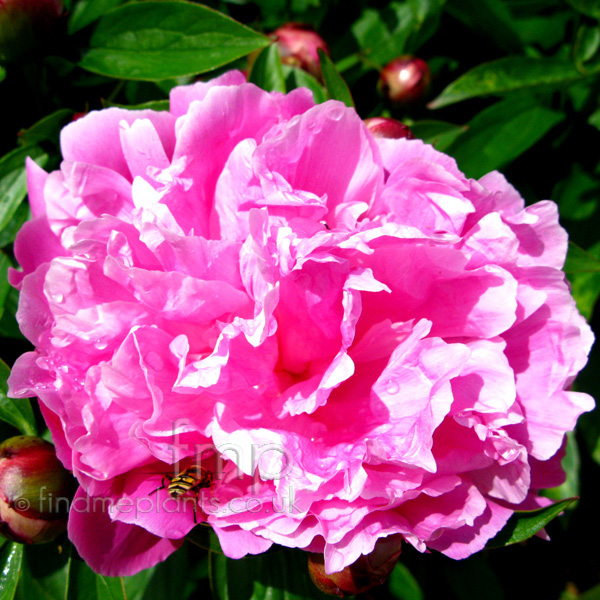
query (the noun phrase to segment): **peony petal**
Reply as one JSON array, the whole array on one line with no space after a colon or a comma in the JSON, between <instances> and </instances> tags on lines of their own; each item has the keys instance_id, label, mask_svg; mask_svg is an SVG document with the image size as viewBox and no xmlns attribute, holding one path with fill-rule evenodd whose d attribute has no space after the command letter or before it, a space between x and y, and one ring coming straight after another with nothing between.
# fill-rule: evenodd
<instances>
[{"instance_id":1,"label":"peony petal","mask_svg":"<svg viewBox=\"0 0 600 600\"><path fill-rule=\"evenodd\" d=\"M484 548L486 543L496 535L504 526L512 514L512 510L504 507L488 499L486 511L474 522L474 527L465 526L457 530L444 532L434 540L429 542L429 546L454 559L463 559Z\"/></svg>"},{"instance_id":2,"label":"peony petal","mask_svg":"<svg viewBox=\"0 0 600 600\"><path fill-rule=\"evenodd\" d=\"M131 111L119 108L110 108L100 111L93 111L66 126L61 133L61 147L64 159L68 161L81 162L108 168L118 173L131 181L131 175L120 143L120 122L131 124L140 119L148 119L152 122L162 141L167 156L171 156L173 151L174 137L174 117L166 112L157 112L150 110Z\"/></svg>"},{"instance_id":3,"label":"peony petal","mask_svg":"<svg viewBox=\"0 0 600 600\"><path fill-rule=\"evenodd\" d=\"M327 219L333 228L339 220L340 226L352 226L355 222L341 217L340 209L345 205L360 204L363 212L372 202L382 182L383 174L375 145L355 113L339 102L331 101L317 106L296 119L291 120L286 126L274 130L257 150L255 169L260 179L266 197L282 193L278 174L295 189L309 192L318 197L326 197L330 215ZM314 143L316 138L327 141L323 144Z\"/></svg>"},{"instance_id":4,"label":"peony petal","mask_svg":"<svg viewBox=\"0 0 600 600\"><path fill-rule=\"evenodd\" d=\"M181 541L158 537L137 526L118 522L112 522L103 507L110 498L88 497L80 487L72 503L68 526L69 537L80 555L95 571L106 576L125 576L132 575L143 569L151 567L164 560L181 545Z\"/></svg>"},{"instance_id":5,"label":"peony petal","mask_svg":"<svg viewBox=\"0 0 600 600\"><path fill-rule=\"evenodd\" d=\"M273 542L234 526L225 528L215 527L214 530L219 540L220 545L224 553L230 558L236 559L241 558L249 554L252 555L259 554L269 549Z\"/></svg>"}]
</instances>

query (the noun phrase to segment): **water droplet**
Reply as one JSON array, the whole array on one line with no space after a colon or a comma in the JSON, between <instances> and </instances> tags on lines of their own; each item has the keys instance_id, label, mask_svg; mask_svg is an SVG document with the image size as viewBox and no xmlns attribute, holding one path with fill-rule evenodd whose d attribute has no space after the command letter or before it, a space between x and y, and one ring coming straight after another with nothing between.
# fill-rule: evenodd
<instances>
[{"instance_id":1,"label":"water droplet","mask_svg":"<svg viewBox=\"0 0 600 600\"><path fill-rule=\"evenodd\" d=\"M330 119L334 121L338 121L344 116L346 109L347 108L342 106L338 106L331 110L329 114Z\"/></svg>"},{"instance_id":2,"label":"water droplet","mask_svg":"<svg viewBox=\"0 0 600 600\"><path fill-rule=\"evenodd\" d=\"M512 448L501 452L501 455L505 461L510 462L512 462L517 456L519 452L517 448Z\"/></svg>"},{"instance_id":3,"label":"water droplet","mask_svg":"<svg viewBox=\"0 0 600 600\"><path fill-rule=\"evenodd\" d=\"M52 301L59 304L63 302L64 300L64 296L61 292L57 293L51 294Z\"/></svg>"},{"instance_id":4,"label":"water droplet","mask_svg":"<svg viewBox=\"0 0 600 600\"><path fill-rule=\"evenodd\" d=\"M94 345L97 349L102 350L106 349L107 345L107 343L105 339L100 338L96 340L95 339Z\"/></svg>"},{"instance_id":5,"label":"water droplet","mask_svg":"<svg viewBox=\"0 0 600 600\"><path fill-rule=\"evenodd\" d=\"M392 380L391 380L387 383L386 388L386 390L387 394L392 395L396 395L399 391L399 386L397 382Z\"/></svg>"}]
</instances>

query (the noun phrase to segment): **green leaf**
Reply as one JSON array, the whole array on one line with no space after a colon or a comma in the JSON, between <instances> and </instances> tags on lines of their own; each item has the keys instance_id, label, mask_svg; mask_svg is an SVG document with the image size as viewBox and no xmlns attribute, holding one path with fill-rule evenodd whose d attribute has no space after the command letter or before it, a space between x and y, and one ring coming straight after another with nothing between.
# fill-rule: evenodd
<instances>
[{"instance_id":1,"label":"green leaf","mask_svg":"<svg viewBox=\"0 0 600 600\"><path fill-rule=\"evenodd\" d=\"M212 553L208 556L212 590L215 600L294 600L331 598L319 592L308 576L307 561L308 556L305 551L279 548L261 555L249 556L234 561L223 555Z\"/></svg>"},{"instance_id":2,"label":"green leaf","mask_svg":"<svg viewBox=\"0 0 600 600\"><path fill-rule=\"evenodd\" d=\"M10 369L6 363L0 359L0 419L12 425L26 435L36 435L37 433L33 411L30 402L28 398L10 399L7 396L8 389L7 380L10 373Z\"/></svg>"},{"instance_id":3,"label":"green leaf","mask_svg":"<svg viewBox=\"0 0 600 600\"><path fill-rule=\"evenodd\" d=\"M370 7L365 8L360 17L351 25L351 30L363 56L367 58L369 62L381 67L393 59L403 54L415 52L436 30L444 0L409 0L405 2L390 2L380 10Z\"/></svg>"},{"instance_id":4,"label":"green leaf","mask_svg":"<svg viewBox=\"0 0 600 600\"><path fill-rule=\"evenodd\" d=\"M413 24L410 37L406 47L412 54L433 35L438 29L442 10L446 4L446 0L408 0L408 4L411 10L413 18Z\"/></svg>"},{"instance_id":5,"label":"green leaf","mask_svg":"<svg viewBox=\"0 0 600 600\"><path fill-rule=\"evenodd\" d=\"M590 320L597 300L600 293L600 241L586 251L572 242L569 242L569 246L567 258L564 270L571 284L571 292L576 302L578 309L585 318Z\"/></svg>"},{"instance_id":6,"label":"green leaf","mask_svg":"<svg viewBox=\"0 0 600 600\"><path fill-rule=\"evenodd\" d=\"M59 135L61 128L73 118L74 111L67 109L60 109L43 118L30 127L19 132L19 143L23 146L31 146L44 141L50 141L59 146Z\"/></svg>"},{"instance_id":7,"label":"green leaf","mask_svg":"<svg viewBox=\"0 0 600 600\"><path fill-rule=\"evenodd\" d=\"M318 104L328 100L326 91L319 81L313 76L307 72L301 69L287 65L283 65L283 72L285 77L286 87L288 91L303 87L310 89L312 91L314 102Z\"/></svg>"},{"instance_id":8,"label":"green leaf","mask_svg":"<svg viewBox=\"0 0 600 600\"><path fill-rule=\"evenodd\" d=\"M550 489L544 491L544 496L557 501L578 496L580 492L580 455L576 439L574 432L567 432L567 442L565 455L561 463L562 467L566 474L566 479L564 483L557 487Z\"/></svg>"},{"instance_id":9,"label":"green leaf","mask_svg":"<svg viewBox=\"0 0 600 600\"><path fill-rule=\"evenodd\" d=\"M15 594L20 575L23 552L23 545L13 542L4 545L0 552L0 600L12 600Z\"/></svg>"},{"instance_id":10,"label":"green leaf","mask_svg":"<svg viewBox=\"0 0 600 600\"><path fill-rule=\"evenodd\" d=\"M539 509L528 511L516 511L501 531L491 540L487 543L486 548L497 548L525 541L536 534L552 520L578 499L576 498L570 498Z\"/></svg>"},{"instance_id":11,"label":"green leaf","mask_svg":"<svg viewBox=\"0 0 600 600\"><path fill-rule=\"evenodd\" d=\"M195 545L209 551L223 554L218 538L212 528L212 527L200 524L190 531L186 537L186 539Z\"/></svg>"},{"instance_id":12,"label":"green leaf","mask_svg":"<svg viewBox=\"0 0 600 600\"><path fill-rule=\"evenodd\" d=\"M10 221L0 232L0 248L3 248L14 241L18 232L24 223L31 218L30 208L28 203L21 203L17 208Z\"/></svg>"},{"instance_id":13,"label":"green leaf","mask_svg":"<svg viewBox=\"0 0 600 600\"><path fill-rule=\"evenodd\" d=\"M399 19L393 15L386 14L373 8L366 8L358 20L351 25L352 33L363 55L367 57L369 61L379 66L383 66L395 57L404 53L410 32L410 28L402 25L407 23L412 24L409 6L405 4L403 8L406 17ZM391 11L391 6L386 9ZM390 24L393 29L390 32Z\"/></svg>"},{"instance_id":14,"label":"green leaf","mask_svg":"<svg viewBox=\"0 0 600 600\"><path fill-rule=\"evenodd\" d=\"M146 569L132 576L124 577L123 580L125 588L125 595L128 600L145 600L148 588L155 571L157 567L151 567L153 568Z\"/></svg>"},{"instance_id":15,"label":"green leaf","mask_svg":"<svg viewBox=\"0 0 600 600\"><path fill-rule=\"evenodd\" d=\"M599 130L600 130L600 109L598 109L592 113L588 119L588 123L592 126Z\"/></svg>"},{"instance_id":16,"label":"green leaf","mask_svg":"<svg viewBox=\"0 0 600 600\"><path fill-rule=\"evenodd\" d=\"M478 178L490 171L500 168L518 157L543 137L551 129L565 118L565 114L532 103L530 99L508 99L497 103L480 112L468 125L468 130L457 138L445 151L456 159L460 167L469 177Z\"/></svg>"},{"instance_id":17,"label":"green leaf","mask_svg":"<svg viewBox=\"0 0 600 600\"><path fill-rule=\"evenodd\" d=\"M73 556L71 560L66 600L80 600L84 598L87 600L99 600L97 590L96 575L86 563L77 556Z\"/></svg>"},{"instance_id":18,"label":"green leaf","mask_svg":"<svg viewBox=\"0 0 600 600\"><path fill-rule=\"evenodd\" d=\"M70 543L64 544L64 537L62 542L57 541L42 545L25 546L22 569L22 574L17 591L17 599L28 600L34 597L38 600L65 600L68 588L69 576L71 561L71 551L72 547Z\"/></svg>"},{"instance_id":19,"label":"green leaf","mask_svg":"<svg viewBox=\"0 0 600 600\"><path fill-rule=\"evenodd\" d=\"M0 82L1 82L5 79L6 73L5 69L1 66L0 67Z\"/></svg>"},{"instance_id":20,"label":"green leaf","mask_svg":"<svg viewBox=\"0 0 600 600\"><path fill-rule=\"evenodd\" d=\"M10 266L10 261L8 257L4 252L0 251L0 320L4 312L4 308L7 297L11 287L8 281L8 270Z\"/></svg>"},{"instance_id":21,"label":"green leaf","mask_svg":"<svg viewBox=\"0 0 600 600\"><path fill-rule=\"evenodd\" d=\"M124 581L123 577L106 577L101 575L97 575L97 588L98 600L126 600Z\"/></svg>"},{"instance_id":22,"label":"green leaf","mask_svg":"<svg viewBox=\"0 0 600 600\"><path fill-rule=\"evenodd\" d=\"M156 111L169 111L170 105L169 100L165 99L163 100L156 100L134 105L127 105L114 103L103 100L102 105L107 108L110 107L116 107L128 110L144 110L148 109Z\"/></svg>"},{"instance_id":23,"label":"green leaf","mask_svg":"<svg viewBox=\"0 0 600 600\"><path fill-rule=\"evenodd\" d=\"M112 77L153 81L210 71L272 43L270 39L209 8L189 2L148 0L124 5L106 14L101 20L90 42L91 47L80 63L81 67L93 72Z\"/></svg>"},{"instance_id":24,"label":"green leaf","mask_svg":"<svg viewBox=\"0 0 600 600\"><path fill-rule=\"evenodd\" d=\"M173 597L174 590L177 590L177 600L186 600L189 596L191 591L196 587L198 578L197 568L201 561L192 562L190 558L189 546L186 544L168 557L165 561L153 568L152 575L142 597L138 600L162 600ZM137 600L135 599L128 596L128 600ZM200 566L205 567L205 563Z\"/></svg>"},{"instance_id":25,"label":"green leaf","mask_svg":"<svg viewBox=\"0 0 600 600\"><path fill-rule=\"evenodd\" d=\"M66 600L127 600L125 593L125 585L123 577L107 577L94 573L90 567L82 560L78 557L73 557L71 562Z\"/></svg>"},{"instance_id":26,"label":"green leaf","mask_svg":"<svg viewBox=\"0 0 600 600\"><path fill-rule=\"evenodd\" d=\"M592 26L587 23L582 23L577 31L573 52L575 63L581 71L584 67L584 63L592 59L597 53L600 46L600 28L598 25Z\"/></svg>"},{"instance_id":27,"label":"green leaf","mask_svg":"<svg viewBox=\"0 0 600 600\"><path fill-rule=\"evenodd\" d=\"M564 40L566 35L565 31L567 26L571 26L572 12L568 10L562 11L554 11L548 15L540 16L533 16L517 19L513 19L513 25L524 45L535 45L545 50L549 50Z\"/></svg>"},{"instance_id":28,"label":"green leaf","mask_svg":"<svg viewBox=\"0 0 600 600\"><path fill-rule=\"evenodd\" d=\"M440 121L432 120L424 120L414 122L409 125L416 138L421 139L427 143L431 144L438 150L444 152L452 143L457 137L467 131L468 127Z\"/></svg>"},{"instance_id":29,"label":"green leaf","mask_svg":"<svg viewBox=\"0 0 600 600\"><path fill-rule=\"evenodd\" d=\"M577 600L600 600L600 583L582 593L577 595Z\"/></svg>"},{"instance_id":30,"label":"green leaf","mask_svg":"<svg viewBox=\"0 0 600 600\"><path fill-rule=\"evenodd\" d=\"M450 105L471 98L493 95L500 95L527 90L531 91L551 87L564 87L582 80L587 76L593 74L598 70L597 66L584 75L577 70L573 64L567 61L555 59L543 59L524 57L506 57L494 61L478 65L447 86L440 95L429 104L429 108L435 109Z\"/></svg>"},{"instance_id":31,"label":"green leaf","mask_svg":"<svg viewBox=\"0 0 600 600\"><path fill-rule=\"evenodd\" d=\"M17 311L18 306L19 292L14 288L10 287L4 305L4 313L0 320L0 333L3 337L14 338L24 340L24 336L20 332L15 316Z\"/></svg>"},{"instance_id":32,"label":"green leaf","mask_svg":"<svg viewBox=\"0 0 600 600\"><path fill-rule=\"evenodd\" d=\"M569 243L568 252L564 268L565 273L569 276L572 275L600 272L600 242L589 250L585 250L570 240Z\"/></svg>"},{"instance_id":33,"label":"green leaf","mask_svg":"<svg viewBox=\"0 0 600 600\"><path fill-rule=\"evenodd\" d=\"M477 34L484 35L499 47L510 53L520 53L523 49L523 44L514 25L514 21L507 6L499 0L451 0L446 7L446 11L465 24Z\"/></svg>"},{"instance_id":34,"label":"green leaf","mask_svg":"<svg viewBox=\"0 0 600 600\"><path fill-rule=\"evenodd\" d=\"M97 20L108 11L122 4L123 0L77 0L70 15L68 26L68 33L72 34Z\"/></svg>"},{"instance_id":35,"label":"green leaf","mask_svg":"<svg viewBox=\"0 0 600 600\"><path fill-rule=\"evenodd\" d=\"M579 164L575 163L571 169L570 175L556 184L552 192L552 197L559 205L560 213L562 217L573 221L585 221L591 218L596 212L599 206L600 200L600 184L597 177L591 175L585 171Z\"/></svg>"},{"instance_id":36,"label":"green leaf","mask_svg":"<svg viewBox=\"0 0 600 600\"><path fill-rule=\"evenodd\" d=\"M354 107L354 103L349 89L346 83L337 70L328 55L319 48L318 53L323 77L326 88L330 98L344 102L349 107Z\"/></svg>"},{"instance_id":37,"label":"green leaf","mask_svg":"<svg viewBox=\"0 0 600 600\"><path fill-rule=\"evenodd\" d=\"M277 43L263 49L258 55L252 66L249 76L249 81L267 91L273 91L286 92L286 84L279 51Z\"/></svg>"},{"instance_id":38,"label":"green leaf","mask_svg":"<svg viewBox=\"0 0 600 600\"><path fill-rule=\"evenodd\" d=\"M44 166L49 156L36 146L30 146L23 148L18 148L0 158L0 188L2 191L0 198L0 231L7 227L27 193L26 180L25 161L28 156L37 162L38 165Z\"/></svg>"},{"instance_id":39,"label":"green leaf","mask_svg":"<svg viewBox=\"0 0 600 600\"><path fill-rule=\"evenodd\" d=\"M424 600L424 595L417 581L404 564L398 561L389 579L389 591L391 596L396 600Z\"/></svg>"},{"instance_id":40,"label":"green leaf","mask_svg":"<svg viewBox=\"0 0 600 600\"><path fill-rule=\"evenodd\" d=\"M588 16L598 19L600 19L600 0L566 0L567 3L576 10Z\"/></svg>"},{"instance_id":41,"label":"green leaf","mask_svg":"<svg viewBox=\"0 0 600 600\"><path fill-rule=\"evenodd\" d=\"M459 600L479 600L481 596L481 590L485 590L484 600L504 600L502 585L488 561L487 557L481 552L461 561L443 562L443 570L454 596Z\"/></svg>"}]
</instances>

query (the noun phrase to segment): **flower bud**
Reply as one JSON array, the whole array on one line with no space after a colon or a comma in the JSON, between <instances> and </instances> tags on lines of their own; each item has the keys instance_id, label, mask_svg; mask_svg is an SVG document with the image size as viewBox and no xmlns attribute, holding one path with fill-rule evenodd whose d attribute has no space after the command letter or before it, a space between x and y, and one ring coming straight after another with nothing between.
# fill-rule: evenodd
<instances>
[{"instance_id":1,"label":"flower bud","mask_svg":"<svg viewBox=\"0 0 600 600\"><path fill-rule=\"evenodd\" d=\"M321 79L321 71L318 53L319 48L329 55L329 50L325 42L313 28L309 25L294 23L286 23L274 31L270 36L277 40L282 62L287 65L296 66L308 72L317 78Z\"/></svg>"},{"instance_id":2,"label":"flower bud","mask_svg":"<svg viewBox=\"0 0 600 600\"><path fill-rule=\"evenodd\" d=\"M0 62L12 62L20 59L30 54L32 50L46 42L49 36L54 30L63 8L61 0L0 0Z\"/></svg>"},{"instance_id":3,"label":"flower bud","mask_svg":"<svg viewBox=\"0 0 600 600\"><path fill-rule=\"evenodd\" d=\"M407 106L420 102L427 92L431 81L430 69L425 61L414 56L406 55L397 58L387 64L381 72L378 84L379 92L397 106Z\"/></svg>"},{"instance_id":4,"label":"flower bud","mask_svg":"<svg viewBox=\"0 0 600 600\"><path fill-rule=\"evenodd\" d=\"M415 136L408 126L401 122L395 119L382 117L366 118L364 122L373 137L378 138L399 139L401 138L414 139Z\"/></svg>"},{"instance_id":5,"label":"flower bud","mask_svg":"<svg viewBox=\"0 0 600 600\"><path fill-rule=\"evenodd\" d=\"M368 555L362 555L351 565L338 572L327 574L324 567L324 554L314 553L309 554L308 565L310 577L319 590L330 595L341 597L362 593L385 582L393 570L401 551L401 537L396 535L388 538L383 538L378 541L373 551Z\"/></svg>"},{"instance_id":6,"label":"flower bud","mask_svg":"<svg viewBox=\"0 0 600 600\"><path fill-rule=\"evenodd\" d=\"M69 504L76 488L76 481L57 459L53 445L40 438L32 436L18 436L9 439L0 444L0 534L14 541L30 544L44 543L52 540L66 530Z\"/></svg>"}]
</instances>

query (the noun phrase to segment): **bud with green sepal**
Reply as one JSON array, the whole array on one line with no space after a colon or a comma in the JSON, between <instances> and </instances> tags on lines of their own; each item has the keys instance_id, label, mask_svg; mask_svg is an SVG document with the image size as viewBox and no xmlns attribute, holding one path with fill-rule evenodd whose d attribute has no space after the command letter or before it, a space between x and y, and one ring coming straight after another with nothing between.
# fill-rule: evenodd
<instances>
[{"instance_id":1,"label":"bud with green sepal","mask_svg":"<svg viewBox=\"0 0 600 600\"><path fill-rule=\"evenodd\" d=\"M18 436L6 440L0 446L0 534L14 541L29 544L37 544L51 541L66 530L70 502L77 487L76 481L57 459L53 445L43 439L32 436Z\"/></svg>"}]
</instances>

